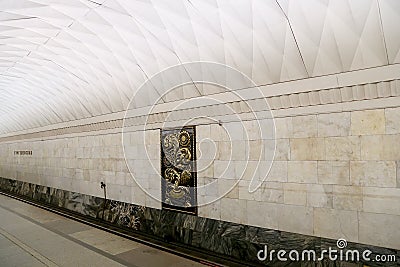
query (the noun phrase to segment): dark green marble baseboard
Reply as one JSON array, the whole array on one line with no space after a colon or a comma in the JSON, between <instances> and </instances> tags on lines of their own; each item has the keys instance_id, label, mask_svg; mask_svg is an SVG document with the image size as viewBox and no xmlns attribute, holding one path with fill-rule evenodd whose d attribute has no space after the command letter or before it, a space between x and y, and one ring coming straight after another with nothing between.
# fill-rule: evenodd
<instances>
[{"instance_id":1,"label":"dark green marble baseboard","mask_svg":"<svg viewBox=\"0 0 400 267\"><path fill-rule=\"evenodd\" d=\"M104 206L104 199L97 197L5 178L0 178L0 190L16 196L20 196L35 202L78 215L82 218L126 232L141 236L145 239L163 243L177 250L182 249L186 253L191 251L197 255L209 256L214 259L221 258L220 262L226 263L228 259L232 260L232 265L260 266L258 265L280 266L400 266L400 251L392 249L354 243L349 243L345 249L363 251L367 249L372 251L371 258L375 255L396 255L397 261L384 263L372 262L356 262L332 261L325 257L322 261L310 262L304 262L278 261L275 256L272 261L259 261L256 254L267 245L269 250L313 250L319 253L329 247L336 248L336 240L298 234L216 220L170 211L156 209L112 200L108 200Z\"/></svg>"}]
</instances>

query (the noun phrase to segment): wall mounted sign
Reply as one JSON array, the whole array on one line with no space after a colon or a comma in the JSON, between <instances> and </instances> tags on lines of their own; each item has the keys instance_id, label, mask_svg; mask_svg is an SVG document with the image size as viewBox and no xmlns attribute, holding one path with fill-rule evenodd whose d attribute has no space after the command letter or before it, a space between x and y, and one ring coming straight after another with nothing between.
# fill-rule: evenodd
<instances>
[{"instance_id":1,"label":"wall mounted sign","mask_svg":"<svg viewBox=\"0 0 400 267\"><path fill-rule=\"evenodd\" d=\"M14 155L32 155L32 151L28 150L25 150L21 151L14 151Z\"/></svg>"},{"instance_id":2,"label":"wall mounted sign","mask_svg":"<svg viewBox=\"0 0 400 267\"><path fill-rule=\"evenodd\" d=\"M195 126L186 127L173 129L165 129L161 130L161 167L162 177L161 181L162 199L162 208L177 211L193 214L197 215L197 192L196 188L197 184L196 161L196 153Z\"/></svg>"}]
</instances>

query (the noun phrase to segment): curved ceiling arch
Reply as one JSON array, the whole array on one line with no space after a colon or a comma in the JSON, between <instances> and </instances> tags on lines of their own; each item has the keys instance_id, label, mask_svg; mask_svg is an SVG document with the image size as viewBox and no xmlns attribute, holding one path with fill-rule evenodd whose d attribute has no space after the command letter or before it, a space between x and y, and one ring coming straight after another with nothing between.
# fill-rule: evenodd
<instances>
[{"instance_id":1,"label":"curved ceiling arch","mask_svg":"<svg viewBox=\"0 0 400 267\"><path fill-rule=\"evenodd\" d=\"M97 2L85 0L2 0L0 6L0 134L121 111L126 108L133 93L147 78L168 67L186 62L209 61L228 65L241 71L260 85L268 84L400 63L400 38L396 26L400 19L400 5L398 0L259 0L250 1L196 0L163 1L159 0L101 0Z\"/></svg>"}]
</instances>

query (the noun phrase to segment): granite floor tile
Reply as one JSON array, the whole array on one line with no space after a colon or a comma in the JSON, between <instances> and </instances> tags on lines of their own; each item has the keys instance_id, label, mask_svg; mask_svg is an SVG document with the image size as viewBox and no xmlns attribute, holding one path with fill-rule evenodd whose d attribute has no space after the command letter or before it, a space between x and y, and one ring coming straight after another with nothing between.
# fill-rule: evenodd
<instances>
[{"instance_id":1,"label":"granite floor tile","mask_svg":"<svg viewBox=\"0 0 400 267\"><path fill-rule=\"evenodd\" d=\"M18 240L37 253L38 257L45 257L59 266L134 266L161 266L176 267L205 266L199 263L159 250L147 246L66 218L13 199L0 195L0 215L1 219L0 224L1 230L12 235ZM0 234L0 266L45 266L38 259L32 256L28 257L24 254L31 255L26 251L14 244L9 244L8 239Z\"/></svg>"},{"instance_id":2,"label":"granite floor tile","mask_svg":"<svg viewBox=\"0 0 400 267\"><path fill-rule=\"evenodd\" d=\"M72 234L74 233L89 230L94 228L92 227L78 222L71 220L65 219L63 220L58 220L45 223L44 224L45 226L50 228L61 232L65 234Z\"/></svg>"},{"instance_id":3,"label":"granite floor tile","mask_svg":"<svg viewBox=\"0 0 400 267\"><path fill-rule=\"evenodd\" d=\"M141 244L107 232L97 229L91 229L85 231L77 232L70 235L78 240L104 251L113 255L119 254L142 246Z\"/></svg>"},{"instance_id":4,"label":"granite floor tile","mask_svg":"<svg viewBox=\"0 0 400 267\"><path fill-rule=\"evenodd\" d=\"M0 266L37 266L36 257L42 258L59 266L124 266L107 255L97 252L91 247L85 246L45 228L33 220L22 217L11 208L5 207L4 196L0 196L0 218L0 231L3 236L9 235L12 241L19 248L12 247L12 251L3 250L1 255ZM25 205L28 210L30 205L19 202L21 209ZM36 255L35 258L25 255ZM18 251L23 250L20 255ZM14 254L15 250L17 250L17 254Z\"/></svg>"},{"instance_id":5,"label":"granite floor tile","mask_svg":"<svg viewBox=\"0 0 400 267\"><path fill-rule=\"evenodd\" d=\"M169 253L149 247L144 246L139 248L135 249L116 255L119 258L125 261L130 262L137 266L142 267L155 266L164 267L162 266L169 267L181 267L185 266L186 267L205 266L200 263L198 263L188 259L182 258L173 254Z\"/></svg>"},{"instance_id":6,"label":"granite floor tile","mask_svg":"<svg viewBox=\"0 0 400 267\"><path fill-rule=\"evenodd\" d=\"M39 266L46 266L39 261L33 256L16 245L11 241L6 238L2 235L0 235L0 266L8 267L9 266L30 266L34 267Z\"/></svg>"},{"instance_id":7,"label":"granite floor tile","mask_svg":"<svg viewBox=\"0 0 400 267\"><path fill-rule=\"evenodd\" d=\"M65 218L57 214L49 212L38 207L33 206L28 204L22 205L13 199L5 197L1 197L1 203L11 209L40 223L44 223L51 222L64 219Z\"/></svg>"}]
</instances>

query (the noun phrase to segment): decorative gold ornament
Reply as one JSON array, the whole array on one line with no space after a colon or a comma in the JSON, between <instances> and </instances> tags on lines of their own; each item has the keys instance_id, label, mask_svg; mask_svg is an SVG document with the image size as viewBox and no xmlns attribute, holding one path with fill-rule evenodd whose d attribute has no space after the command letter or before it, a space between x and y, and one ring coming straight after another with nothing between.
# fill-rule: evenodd
<instances>
[{"instance_id":1,"label":"decorative gold ornament","mask_svg":"<svg viewBox=\"0 0 400 267\"><path fill-rule=\"evenodd\" d=\"M196 185L197 185L195 169L195 127L185 127L182 129L169 129L161 131L161 168L164 181L162 184L162 188L163 208L181 211L193 214L197 214L196 201Z\"/></svg>"}]
</instances>

